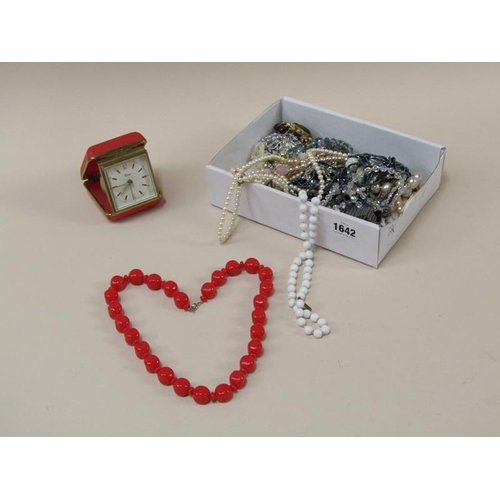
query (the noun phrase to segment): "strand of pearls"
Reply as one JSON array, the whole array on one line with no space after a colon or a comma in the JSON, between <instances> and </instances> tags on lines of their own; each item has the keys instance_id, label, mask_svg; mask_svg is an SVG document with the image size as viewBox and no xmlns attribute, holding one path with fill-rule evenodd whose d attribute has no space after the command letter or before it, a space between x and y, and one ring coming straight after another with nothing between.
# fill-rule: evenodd
<instances>
[{"instance_id":1,"label":"strand of pearls","mask_svg":"<svg viewBox=\"0 0 500 500\"><path fill-rule=\"evenodd\" d=\"M263 166L268 162L272 162L276 161L286 165L295 166L300 165L300 160L296 159L287 159L277 155L266 155L254 159L250 161L242 167L235 167L230 170L233 176L233 180L229 188L223 207L218 227L217 235L220 243L225 243L229 238L233 230L236 223L241 197L242 185L247 182L259 182L266 185L272 182L275 187L287 193L288 193L294 188L289 186L289 180L285 177L277 173L267 173L263 171ZM231 217L225 231L224 228L229 210L232 212ZM229 209L234 192L235 197L233 209ZM255 169L247 173L246 172L253 168Z\"/></svg>"},{"instance_id":2,"label":"strand of pearls","mask_svg":"<svg viewBox=\"0 0 500 500\"><path fill-rule=\"evenodd\" d=\"M290 268L288 280L288 304L293 310L296 317L298 326L302 328L304 333L308 336L312 335L318 339L330 333L330 328L326 320L311 310L305 301L312 282L314 259L314 250L317 234L317 227L319 208L325 187L324 177L317 161L327 161L342 164L348 159L346 154L316 149L307 150L308 160L312 163L319 180L318 196L313 197L309 203L306 190L299 191L298 197L300 202L299 209L299 217L301 233L301 239L303 239L303 251L295 258ZM303 264L302 280L298 292L297 285L299 271ZM316 327L307 324L309 319Z\"/></svg>"}]
</instances>

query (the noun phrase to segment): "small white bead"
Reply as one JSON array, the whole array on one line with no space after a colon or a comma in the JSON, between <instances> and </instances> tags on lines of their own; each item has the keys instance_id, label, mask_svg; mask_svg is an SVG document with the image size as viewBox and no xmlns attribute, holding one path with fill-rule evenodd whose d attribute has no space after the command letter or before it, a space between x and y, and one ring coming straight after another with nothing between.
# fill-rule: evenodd
<instances>
[{"instance_id":1,"label":"small white bead","mask_svg":"<svg viewBox=\"0 0 500 500\"><path fill-rule=\"evenodd\" d=\"M311 203L316 206L320 205L320 199L318 197L314 197L311 199Z\"/></svg>"},{"instance_id":2,"label":"small white bead","mask_svg":"<svg viewBox=\"0 0 500 500\"><path fill-rule=\"evenodd\" d=\"M299 293L296 294L296 298L298 299L305 300L305 299L307 292L305 293L299 290Z\"/></svg>"},{"instance_id":3,"label":"small white bead","mask_svg":"<svg viewBox=\"0 0 500 500\"><path fill-rule=\"evenodd\" d=\"M297 307L302 308L304 308L305 304L303 300L300 299L296 301L296 303Z\"/></svg>"},{"instance_id":4,"label":"small white bead","mask_svg":"<svg viewBox=\"0 0 500 500\"><path fill-rule=\"evenodd\" d=\"M289 278L287 284L290 285L296 285L297 282L296 278Z\"/></svg>"},{"instance_id":5,"label":"small white bead","mask_svg":"<svg viewBox=\"0 0 500 500\"><path fill-rule=\"evenodd\" d=\"M290 267L290 271L292 271L297 272L299 268L298 267L296 264L292 264Z\"/></svg>"},{"instance_id":6,"label":"small white bead","mask_svg":"<svg viewBox=\"0 0 500 500\"><path fill-rule=\"evenodd\" d=\"M299 216L299 220L302 222L306 222L308 218L307 214L303 213L302 212Z\"/></svg>"},{"instance_id":7,"label":"small white bead","mask_svg":"<svg viewBox=\"0 0 500 500\"><path fill-rule=\"evenodd\" d=\"M312 275L308 273L304 273L303 275L303 279L306 280L311 281L312 277Z\"/></svg>"},{"instance_id":8,"label":"small white bead","mask_svg":"<svg viewBox=\"0 0 500 500\"><path fill-rule=\"evenodd\" d=\"M302 317L301 317L297 319L297 324L301 327L305 326L306 322L306 320Z\"/></svg>"},{"instance_id":9,"label":"small white bead","mask_svg":"<svg viewBox=\"0 0 500 500\"><path fill-rule=\"evenodd\" d=\"M307 319L309 319L311 314L311 311L308 309L304 309L304 315L303 317Z\"/></svg>"},{"instance_id":10,"label":"small white bead","mask_svg":"<svg viewBox=\"0 0 500 500\"><path fill-rule=\"evenodd\" d=\"M313 332L313 328L310 326L305 326L304 329L304 333L307 335L311 335Z\"/></svg>"},{"instance_id":11,"label":"small white bead","mask_svg":"<svg viewBox=\"0 0 500 500\"><path fill-rule=\"evenodd\" d=\"M292 299L289 299L288 304L291 308L292 307L295 305L295 299L291 298Z\"/></svg>"},{"instance_id":12,"label":"small white bead","mask_svg":"<svg viewBox=\"0 0 500 500\"><path fill-rule=\"evenodd\" d=\"M296 294L295 292L288 292L288 299L293 299L295 298Z\"/></svg>"},{"instance_id":13,"label":"small white bead","mask_svg":"<svg viewBox=\"0 0 500 500\"><path fill-rule=\"evenodd\" d=\"M312 206L309 208L309 212L313 215L317 215L319 210L317 206Z\"/></svg>"},{"instance_id":14,"label":"small white bead","mask_svg":"<svg viewBox=\"0 0 500 500\"><path fill-rule=\"evenodd\" d=\"M303 203L302 202L299 206L299 211L303 213L305 213L307 210L307 205Z\"/></svg>"},{"instance_id":15,"label":"small white bead","mask_svg":"<svg viewBox=\"0 0 500 500\"><path fill-rule=\"evenodd\" d=\"M300 258L296 257L295 259L294 257L293 263L297 265L298 266L300 266L302 264L302 260Z\"/></svg>"},{"instance_id":16,"label":"small white bead","mask_svg":"<svg viewBox=\"0 0 500 500\"><path fill-rule=\"evenodd\" d=\"M306 254L307 260L305 261L305 265L311 267L313 267L314 263L312 259L314 255L312 251L307 251Z\"/></svg>"},{"instance_id":17,"label":"small white bead","mask_svg":"<svg viewBox=\"0 0 500 500\"><path fill-rule=\"evenodd\" d=\"M315 222L311 221L310 220L309 226L309 230L312 231L316 231L317 229L317 224ZM310 218L312 217L316 217L317 220L317 217L315 216L310 216Z\"/></svg>"},{"instance_id":18,"label":"small white bead","mask_svg":"<svg viewBox=\"0 0 500 500\"><path fill-rule=\"evenodd\" d=\"M299 255L299 257L302 261L306 260L306 254L305 252L301 252Z\"/></svg>"},{"instance_id":19,"label":"small white bead","mask_svg":"<svg viewBox=\"0 0 500 500\"><path fill-rule=\"evenodd\" d=\"M301 288L304 287L308 289L310 288L311 284L311 282L309 280L303 279Z\"/></svg>"},{"instance_id":20,"label":"small white bead","mask_svg":"<svg viewBox=\"0 0 500 500\"><path fill-rule=\"evenodd\" d=\"M312 313L310 317L311 321L315 323L318 321L319 317L317 313Z\"/></svg>"},{"instance_id":21,"label":"small white bead","mask_svg":"<svg viewBox=\"0 0 500 500\"><path fill-rule=\"evenodd\" d=\"M305 297L305 294L306 296L308 292L308 288L303 286L299 288L299 293L304 295L304 297L299 297L299 295L297 295L297 298L302 298L304 301Z\"/></svg>"},{"instance_id":22,"label":"small white bead","mask_svg":"<svg viewBox=\"0 0 500 500\"><path fill-rule=\"evenodd\" d=\"M315 338L321 338L323 335L322 331L320 330L322 329L315 329L313 333Z\"/></svg>"},{"instance_id":23,"label":"small white bead","mask_svg":"<svg viewBox=\"0 0 500 500\"><path fill-rule=\"evenodd\" d=\"M330 333L330 329L328 325L325 325L321 327L321 330L323 334L328 334Z\"/></svg>"},{"instance_id":24,"label":"small white bead","mask_svg":"<svg viewBox=\"0 0 500 500\"><path fill-rule=\"evenodd\" d=\"M317 232L315 231L309 231L309 236L311 239L315 239L317 236Z\"/></svg>"},{"instance_id":25,"label":"small white bead","mask_svg":"<svg viewBox=\"0 0 500 500\"><path fill-rule=\"evenodd\" d=\"M310 237L308 241L312 244L310 245L315 245L316 241L315 239L311 238Z\"/></svg>"},{"instance_id":26,"label":"small white bead","mask_svg":"<svg viewBox=\"0 0 500 500\"><path fill-rule=\"evenodd\" d=\"M308 224L304 222L301 222L299 226L302 231L306 231L304 230L308 229Z\"/></svg>"},{"instance_id":27,"label":"small white bead","mask_svg":"<svg viewBox=\"0 0 500 500\"><path fill-rule=\"evenodd\" d=\"M308 266L305 266L304 269L304 274L309 273L307 274L312 274L312 267Z\"/></svg>"},{"instance_id":28,"label":"small white bead","mask_svg":"<svg viewBox=\"0 0 500 500\"><path fill-rule=\"evenodd\" d=\"M309 241L304 241L303 246L306 249L310 249L312 245L311 244Z\"/></svg>"},{"instance_id":29,"label":"small white bead","mask_svg":"<svg viewBox=\"0 0 500 500\"><path fill-rule=\"evenodd\" d=\"M290 271L289 274L289 278L293 278L296 279L298 274L298 273L294 271Z\"/></svg>"},{"instance_id":30,"label":"small white bead","mask_svg":"<svg viewBox=\"0 0 500 500\"><path fill-rule=\"evenodd\" d=\"M303 202L307 201L307 192L304 190L300 190L299 193L298 197L301 202Z\"/></svg>"},{"instance_id":31,"label":"small white bead","mask_svg":"<svg viewBox=\"0 0 500 500\"><path fill-rule=\"evenodd\" d=\"M309 237L309 233L304 231L305 232L301 232L300 238L303 240L307 240Z\"/></svg>"},{"instance_id":32,"label":"small white bead","mask_svg":"<svg viewBox=\"0 0 500 500\"><path fill-rule=\"evenodd\" d=\"M322 326L326 325L326 320L323 318L319 318L317 322L318 326L322 327Z\"/></svg>"},{"instance_id":33,"label":"small white bead","mask_svg":"<svg viewBox=\"0 0 500 500\"><path fill-rule=\"evenodd\" d=\"M304 310L300 308L297 308L295 311L295 315L299 318L303 317L303 314Z\"/></svg>"},{"instance_id":34,"label":"small white bead","mask_svg":"<svg viewBox=\"0 0 500 500\"><path fill-rule=\"evenodd\" d=\"M290 283L287 287L287 291L290 292L296 291L295 290L295 285L291 284Z\"/></svg>"}]
</instances>

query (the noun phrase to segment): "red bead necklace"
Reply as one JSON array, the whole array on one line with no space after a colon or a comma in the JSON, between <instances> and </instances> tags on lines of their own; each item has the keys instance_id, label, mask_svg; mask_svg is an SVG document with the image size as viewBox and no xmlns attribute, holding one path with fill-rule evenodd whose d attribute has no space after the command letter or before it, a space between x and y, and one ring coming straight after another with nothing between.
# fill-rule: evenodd
<instances>
[{"instance_id":1,"label":"red bead necklace","mask_svg":"<svg viewBox=\"0 0 500 500\"><path fill-rule=\"evenodd\" d=\"M156 373L159 381L164 385L172 385L175 393L181 397L190 396L199 404L206 404L211 401L226 402L230 401L235 393L246 385L248 374L256 370L256 359L263 354L262 340L265 336L266 310L268 306L268 298L274 291L272 269L261 264L254 258L249 258L244 262L230 260L223 268L212 273L211 281L203 284L201 288L200 302L191 304L187 294L179 290L178 285L173 281L165 281L157 274L145 275L140 269L134 269L124 276L112 276L110 286L104 293L105 300L108 305L109 316L114 320L116 329L124 335L125 342L134 348L136 356L144 362L146 370L150 373ZM138 330L131 326L131 321L124 313L118 293L124 290L129 283L136 285L146 284L150 290L163 290L166 296L172 298L177 307L186 311L194 312L203 303L215 297L219 288L226 283L228 277L240 275L243 269L250 274L257 274L260 280L259 293L253 298L252 324L250 328L251 339L247 348L248 353L241 357L238 368L229 375L229 383L221 383L211 392L206 386L200 385L193 387L185 377L177 378L172 368L162 365L160 359L152 353L150 345L142 339Z\"/></svg>"}]
</instances>

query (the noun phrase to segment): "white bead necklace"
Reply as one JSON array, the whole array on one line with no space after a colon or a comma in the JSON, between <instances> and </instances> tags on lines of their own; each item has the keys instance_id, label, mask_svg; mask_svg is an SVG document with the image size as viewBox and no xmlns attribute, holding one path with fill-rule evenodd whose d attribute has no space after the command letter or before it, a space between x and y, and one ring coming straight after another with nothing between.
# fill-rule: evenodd
<instances>
[{"instance_id":1,"label":"white bead necklace","mask_svg":"<svg viewBox=\"0 0 500 500\"><path fill-rule=\"evenodd\" d=\"M289 159L276 155L268 155L255 158L243 166L231 169L233 180L228 191L223 207L217 233L220 243L226 242L234 229L240 204L242 185L247 182L258 182L264 184L271 182L286 193L293 191L297 192L299 189L289 183L296 176L294 175L289 179L277 173L265 173L262 167L265 163L275 161L292 167L300 172L311 166L315 171L319 181L319 188L317 196L308 201L308 196L306 190L300 190L298 194L299 201L301 238L303 242L303 250L294 260L290 268L287 285L289 306L293 308L298 324L303 330L306 335L312 335L317 339L331 332L326 320L310 309L305 300L311 286L314 262L314 247L316 243L319 207L324 193L325 185L324 176L318 162L327 162L334 166L343 166L348 158L348 154L322 149L310 149L298 159ZM235 198L231 216L227 229L224 228L232 197L235 191ZM304 263L301 285L297 293L296 287L299 269ZM316 324L317 328L307 324L307 319ZM245 173L253 167L251 172Z\"/></svg>"},{"instance_id":2,"label":"white bead necklace","mask_svg":"<svg viewBox=\"0 0 500 500\"><path fill-rule=\"evenodd\" d=\"M307 192L302 189L299 193L300 206L299 204L300 216L301 238L305 240L303 244L304 250L294 260L290 268L288 282L288 305L292 307L297 318L297 323L303 330L306 335L313 334L315 338L320 338L324 335L330 333L330 329L325 319L319 317L317 313L312 312L305 302L306 297L311 286L312 277L314 262L314 249L315 239L317 232L317 216L320 199L317 197L312 198L311 202L307 202ZM296 287L299 269L304 263L301 285L297 293ZM309 318L311 322L317 323L318 328L314 328L306 323Z\"/></svg>"},{"instance_id":3,"label":"white bead necklace","mask_svg":"<svg viewBox=\"0 0 500 500\"><path fill-rule=\"evenodd\" d=\"M301 239L303 239L303 251L294 260L290 268L288 280L288 304L293 310L297 319L298 326L302 328L304 333L308 336L312 335L316 338L320 338L330 333L330 328L326 320L310 309L305 300L311 286L314 262L314 247L316 242L317 232L318 213L325 186L324 178L317 161L327 161L345 163L347 155L341 153L325 154L325 150L312 149L307 151L308 156L314 167L318 176L320 186L317 197L313 197L309 203L307 192L303 190L299 191L298 197L300 202L299 209L299 217L301 233ZM302 281L298 293L296 288L299 270L303 264ZM308 324L308 320L317 325L316 328Z\"/></svg>"}]
</instances>

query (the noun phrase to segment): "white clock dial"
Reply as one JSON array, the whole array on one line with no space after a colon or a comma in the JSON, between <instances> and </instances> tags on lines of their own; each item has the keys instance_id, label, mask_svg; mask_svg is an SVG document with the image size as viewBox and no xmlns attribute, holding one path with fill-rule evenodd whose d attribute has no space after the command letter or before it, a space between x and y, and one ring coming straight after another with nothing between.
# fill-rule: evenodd
<instances>
[{"instance_id":1,"label":"white clock dial","mask_svg":"<svg viewBox=\"0 0 500 500\"><path fill-rule=\"evenodd\" d=\"M150 165L147 154L145 154L111 165L105 168L105 173L107 181L115 207L117 211L139 204L153 198L157 197L157 192Z\"/></svg>"}]
</instances>

